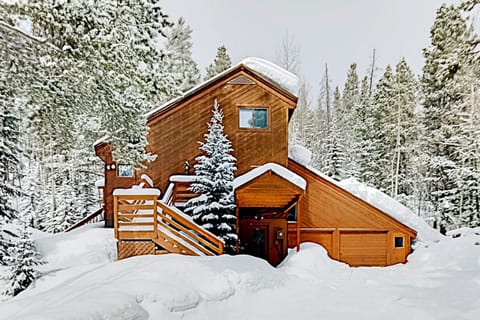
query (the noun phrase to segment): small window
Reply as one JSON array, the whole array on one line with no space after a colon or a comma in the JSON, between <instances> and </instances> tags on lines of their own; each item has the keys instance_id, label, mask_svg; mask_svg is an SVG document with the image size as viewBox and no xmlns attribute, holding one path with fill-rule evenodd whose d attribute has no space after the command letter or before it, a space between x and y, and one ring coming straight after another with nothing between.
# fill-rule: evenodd
<instances>
[{"instance_id":1,"label":"small window","mask_svg":"<svg viewBox=\"0 0 480 320\"><path fill-rule=\"evenodd\" d=\"M288 211L287 216L287 221L297 222L297 205L295 205Z\"/></svg>"},{"instance_id":2,"label":"small window","mask_svg":"<svg viewBox=\"0 0 480 320\"><path fill-rule=\"evenodd\" d=\"M400 236L398 236L394 238L395 246L395 248L403 248L404 246L404 237Z\"/></svg>"},{"instance_id":3,"label":"small window","mask_svg":"<svg viewBox=\"0 0 480 320\"><path fill-rule=\"evenodd\" d=\"M264 129L268 128L268 110L265 108L239 108L239 128L249 128Z\"/></svg>"},{"instance_id":4,"label":"small window","mask_svg":"<svg viewBox=\"0 0 480 320\"><path fill-rule=\"evenodd\" d=\"M118 167L118 173L117 173L119 177L133 177L133 166L131 165L123 164L119 164Z\"/></svg>"}]
</instances>

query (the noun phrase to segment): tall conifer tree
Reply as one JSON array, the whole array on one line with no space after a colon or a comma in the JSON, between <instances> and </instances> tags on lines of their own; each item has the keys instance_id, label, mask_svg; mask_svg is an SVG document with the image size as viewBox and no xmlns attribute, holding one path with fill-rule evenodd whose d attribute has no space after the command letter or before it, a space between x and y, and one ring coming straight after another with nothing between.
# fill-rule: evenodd
<instances>
[{"instance_id":1,"label":"tall conifer tree","mask_svg":"<svg viewBox=\"0 0 480 320\"><path fill-rule=\"evenodd\" d=\"M189 200L186 205L186 212L190 213L196 223L220 237L225 243L225 252L230 253L235 252L237 239L236 228L235 203L232 184L236 167L236 158L231 154L233 150L230 142L224 133L223 120L223 113L216 99L215 98L213 109L213 114L208 127L208 131L205 135L205 142L201 142L200 150L204 153L196 158L197 164L194 165L196 177L191 186L191 191L200 195L199 197Z\"/></svg>"},{"instance_id":2,"label":"tall conifer tree","mask_svg":"<svg viewBox=\"0 0 480 320\"><path fill-rule=\"evenodd\" d=\"M228 54L226 47L222 45L217 50L216 56L212 64L211 64L207 67L206 72L207 72L205 77L204 80L207 80L224 71L231 67L231 59L229 55Z\"/></svg>"}]
</instances>

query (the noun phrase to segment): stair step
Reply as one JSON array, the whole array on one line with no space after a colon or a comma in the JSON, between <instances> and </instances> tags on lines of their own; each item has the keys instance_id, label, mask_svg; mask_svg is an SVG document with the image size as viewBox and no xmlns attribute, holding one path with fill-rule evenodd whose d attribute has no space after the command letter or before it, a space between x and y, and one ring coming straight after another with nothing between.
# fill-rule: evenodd
<instances>
[{"instance_id":1,"label":"stair step","mask_svg":"<svg viewBox=\"0 0 480 320\"><path fill-rule=\"evenodd\" d=\"M155 255L158 255L167 254L170 252L167 250L162 249L159 249L155 250Z\"/></svg>"}]
</instances>

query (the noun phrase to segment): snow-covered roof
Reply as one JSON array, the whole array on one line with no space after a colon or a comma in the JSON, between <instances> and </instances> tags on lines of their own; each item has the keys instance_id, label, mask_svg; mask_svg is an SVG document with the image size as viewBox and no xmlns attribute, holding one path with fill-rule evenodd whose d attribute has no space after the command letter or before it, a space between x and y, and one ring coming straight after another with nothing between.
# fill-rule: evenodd
<instances>
[{"instance_id":1,"label":"snow-covered roof","mask_svg":"<svg viewBox=\"0 0 480 320\"><path fill-rule=\"evenodd\" d=\"M396 200L379 190L364 184L353 178L349 178L335 183L339 186L385 213L396 220L416 231L417 231L417 237L421 240L437 240L440 238L440 234L432 228L420 217Z\"/></svg>"},{"instance_id":2,"label":"snow-covered roof","mask_svg":"<svg viewBox=\"0 0 480 320\"><path fill-rule=\"evenodd\" d=\"M252 57L248 57L239 63L257 72L272 82L277 86L281 88L293 96L298 97L299 85L300 87L299 78L292 73L269 61L260 58Z\"/></svg>"},{"instance_id":3,"label":"snow-covered roof","mask_svg":"<svg viewBox=\"0 0 480 320\"><path fill-rule=\"evenodd\" d=\"M304 166L310 165L312 157L312 152L306 148L300 145L293 145L288 147L288 156L293 159L300 164Z\"/></svg>"},{"instance_id":4,"label":"snow-covered roof","mask_svg":"<svg viewBox=\"0 0 480 320\"><path fill-rule=\"evenodd\" d=\"M105 180L106 179L102 178L100 179L95 182L95 186L98 188L102 188L105 187Z\"/></svg>"},{"instance_id":5,"label":"snow-covered roof","mask_svg":"<svg viewBox=\"0 0 480 320\"><path fill-rule=\"evenodd\" d=\"M185 92L181 95L152 110L145 115L149 118L172 105L192 95L201 89L221 78L227 74L241 66L243 66L259 74L274 85L279 88L285 91L294 97L298 97L300 82L298 77L292 73L278 66L273 63L263 59L254 57L249 57L244 59L237 64L231 67L211 78Z\"/></svg>"},{"instance_id":6,"label":"snow-covered roof","mask_svg":"<svg viewBox=\"0 0 480 320\"><path fill-rule=\"evenodd\" d=\"M98 145L102 143L108 142L109 140L109 136L107 135L105 135L94 142L93 145L94 148Z\"/></svg>"},{"instance_id":7,"label":"snow-covered roof","mask_svg":"<svg viewBox=\"0 0 480 320\"><path fill-rule=\"evenodd\" d=\"M377 189L368 186L358 181L354 178L349 178L339 182L321 172L317 169L309 165L305 165L301 163L294 158L290 157L290 158L320 177L339 187L383 212L389 216L417 232L417 239L422 240L429 240L434 241L440 239L440 234L428 225L425 221L399 202Z\"/></svg>"},{"instance_id":8,"label":"snow-covered roof","mask_svg":"<svg viewBox=\"0 0 480 320\"><path fill-rule=\"evenodd\" d=\"M271 171L273 172L302 189L306 190L307 183L305 179L295 173L284 167L278 164L274 163L268 163L256 168L255 168L240 176L234 179L233 184L233 188L236 189L260 176L266 172Z\"/></svg>"},{"instance_id":9,"label":"snow-covered roof","mask_svg":"<svg viewBox=\"0 0 480 320\"><path fill-rule=\"evenodd\" d=\"M170 182L194 182L196 176L194 175L173 175L169 177Z\"/></svg>"},{"instance_id":10,"label":"snow-covered roof","mask_svg":"<svg viewBox=\"0 0 480 320\"><path fill-rule=\"evenodd\" d=\"M112 192L114 196L127 195L153 195L158 197L160 195L160 191L158 189L150 188L132 188L128 189L116 189Z\"/></svg>"}]
</instances>

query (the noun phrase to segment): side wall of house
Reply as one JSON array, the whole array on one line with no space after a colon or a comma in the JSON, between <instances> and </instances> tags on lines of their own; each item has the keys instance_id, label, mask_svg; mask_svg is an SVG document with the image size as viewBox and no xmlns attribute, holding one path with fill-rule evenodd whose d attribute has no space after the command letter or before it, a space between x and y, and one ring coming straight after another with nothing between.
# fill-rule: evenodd
<instances>
[{"instance_id":1,"label":"side wall of house","mask_svg":"<svg viewBox=\"0 0 480 320\"><path fill-rule=\"evenodd\" d=\"M185 174L184 164L187 160L191 164L189 174L194 174L195 157L200 154L198 141L204 141L204 135L208 129L207 125L211 117L215 97L224 112L224 129L232 143L238 167L236 175L243 174L254 166L261 165L267 162L275 162L286 166L288 159L288 109L294 107L295 103L287 100L253 75L246 72L240 71L202 90L195 95L185 100L178 105L149 120L148 124L150 128L148 139L149 143L148 150L157 155L156 160L148 165L148 173L154 180L154 184L164 191L168 185L168 180L171 175L178 174ZM268 109L268 129L249 129L239 128L239 107L253 108L258 107ZM228 84L228 81L240 75L245 76L256 84Z\"/></svg>"},{"instance_id":2,"label":"side wall of house","mask_svg":"<svg viewBox=\"0 0 480 320\"><path fill-rule=\"evenodd\" d=\"M307 192L300 202L299 222L301 242L315 242L324 246L332 258L345 262L353 266L360 265L380 266L406 262L407 257L410 252L410 241L415 235L412 230L368 204L304 167L290 160L287 167L307 180ZM296 246L296 223L289 223L289 246ZM402 238L403 242L401 246L398 238Z\"/></svg>"}]
</instances>

